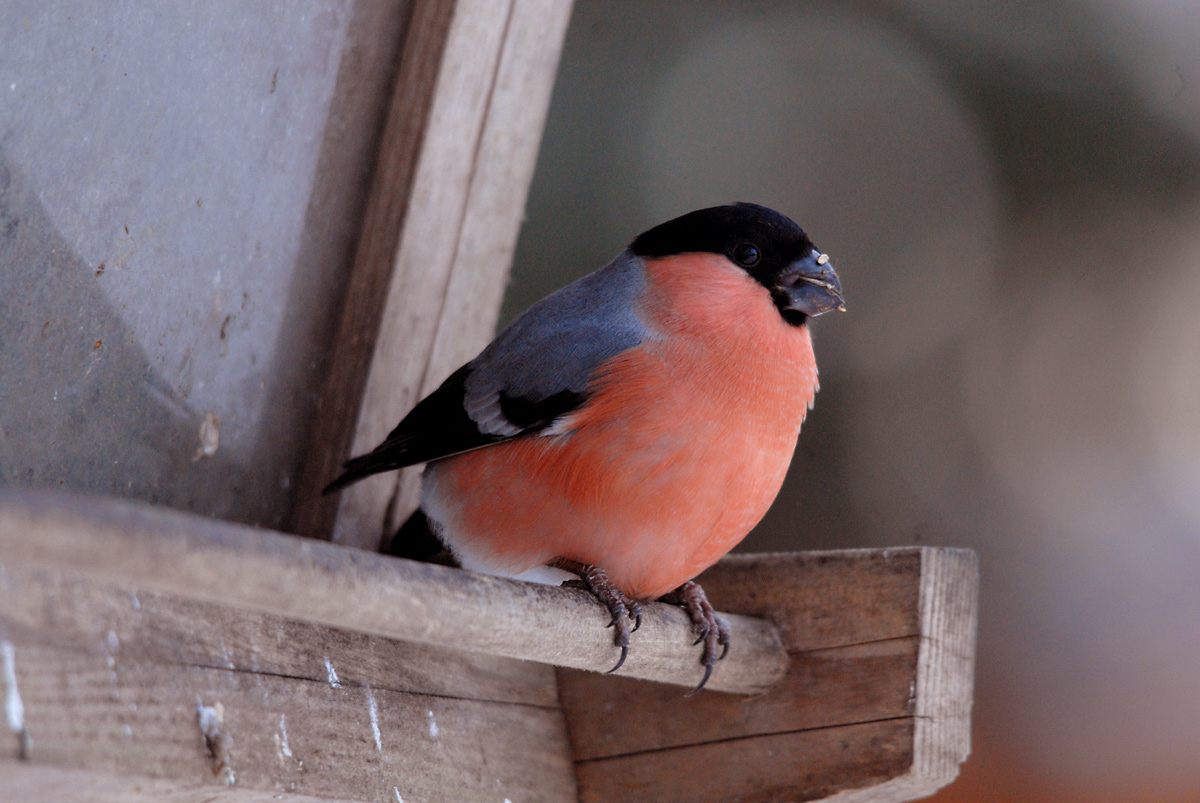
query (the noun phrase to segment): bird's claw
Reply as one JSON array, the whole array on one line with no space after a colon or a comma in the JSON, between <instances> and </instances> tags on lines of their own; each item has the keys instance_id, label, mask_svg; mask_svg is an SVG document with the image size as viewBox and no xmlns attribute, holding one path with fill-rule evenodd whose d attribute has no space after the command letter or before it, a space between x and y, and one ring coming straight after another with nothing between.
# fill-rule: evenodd
<instances>
[{"instance_id":1,"label":"bird's claw","mask_svg":"<svg viewBox=\"0 0 1200 803\"><path fill-rule=\"evenodd\" d=\"M629 614L634 623L631 631L636 631L640 628L642 621L642 611L641 604L636 600L627 597L626 602Z\"/></svg>"},{"instance_id":2,"label":"bird's claw","mask_svg":"<svg viewBox=\"0 0 1200 803\"><path fill-rule=\"evenodd\" d=\"M616 635L614 641L616 645L620 647L621 651L621 655L615 665L607 671L607 674L615 673L624 663L628 654L630 638L630 632L628 624L623 618L617 626Z\"/></svg>"},{"instance_id":3,"label":"bird's claw","mask_svg":"<svg viewBox=\"0 0 1200 803\"><path fill-rule=\"evenodd\" d=\"M700 662L705 668L704 676L696 688L690 692L687 696L697 693L705 686L711 676L715 663L728 655L730 637L727 624L718 616L701 587L693 581L688 581L662 599L684 607L692 621L694 631L697 635L694 645L704 644Z\"/></svg>"},{"instance_id":4,"label":"bird's claw","mask_svg":"<svg viewBox=\"0 0 1200 803\"><path fill-rule=\"evenodd\" d=\"M555 563L557 567L578 575L580 580L568 580L563 585L589 590L612 614L612 619L606 627L615 627L614 642L621 650L621 654L617 662L607 673L615 673L624 663L628 655L631 633L640 627L642 619L642 609L640 603L625 594L610 581L603 569L594 565L562 560Z\"/></svg>"}]
</instances>

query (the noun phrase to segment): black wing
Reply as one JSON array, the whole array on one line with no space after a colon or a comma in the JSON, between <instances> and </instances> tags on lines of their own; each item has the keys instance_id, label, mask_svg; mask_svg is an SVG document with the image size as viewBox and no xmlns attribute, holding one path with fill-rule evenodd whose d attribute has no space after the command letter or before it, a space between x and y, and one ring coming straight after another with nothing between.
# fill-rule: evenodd
<instances>
[{"instance_id":1,"label":"black wing","mask_svg":"<svg viewBox=\"0 0 1200 803\"><path fill-rule=\"evenodd\" d=\"M436 390L416 405L379 446L369 453L346 461L343 473L323 490L323 494L335 492L367 476L451 456L543 430L559 417L582 405L586 394L565 391L539 401L500 393L498 406L514 431L504 434L482 433L465 408L465 381L471 370L469 363L457 370Z\"/></svg>"},{"instance_id":2,"label":"black wing","mask_svg":"<svg viewBox=\"0 0 1200 803\"><path fill-rule=\"evenodd\" d=\"M464 408L464 382L470 366L462 366L435 391L419 402L379 445L369 453L348 460L344 466L344 472L323 490L324 494L332 493L370 475L397 469L485 446L503 439L498 436L481 433Z\"/></svg>"}]
</instances>

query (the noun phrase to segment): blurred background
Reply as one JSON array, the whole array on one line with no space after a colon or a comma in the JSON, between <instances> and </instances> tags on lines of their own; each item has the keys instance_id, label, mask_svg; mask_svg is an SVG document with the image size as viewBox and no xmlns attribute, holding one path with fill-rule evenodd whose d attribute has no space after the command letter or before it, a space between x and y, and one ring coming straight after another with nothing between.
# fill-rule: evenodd
<instances>
[{"instance_id":1,"label":"blurred background","mask_svg":"<svg viewBox=\"0 0 1200 803\"><path fill-rule=\"evenodd\" d=\"M608 261L637 231L695 208L744 199L778 208L798 221L840 270L849 312L821 317L813 326L822 386L780 500L741 548L752 551L918 544L969 546L981 555L982 583L974 747L960 780L935 798L943 801L1200 801L1200 4L1162 1L1052 0L1045 2L744 2L733 0L577 0L505 307L507 319L547 292Z\"/></svg>"},{"instance_id":2,"label":"blurred background","mask_svg":"<svg viewBox=\"0 0 1200 803\"><path fill-rule=\"evenodd\" d=\"M640 230L694 208L747 199L795 217L840 270L849 310L814 322L822 391L804 429L784 494L743 549L781 550L914 544L968 546L979 551L983 577L973 755L939 801L1200 801L1200 4L1175 0L1119 0L815 2L808 0L577 0L503 316L510 318L538 297L607 262ZM160 3L148 14L143 0L12 0L0 4L0 482L118 495L274 528L286 518L366 197L410 4L392 0Z\"/></svg>"}]
</instances>

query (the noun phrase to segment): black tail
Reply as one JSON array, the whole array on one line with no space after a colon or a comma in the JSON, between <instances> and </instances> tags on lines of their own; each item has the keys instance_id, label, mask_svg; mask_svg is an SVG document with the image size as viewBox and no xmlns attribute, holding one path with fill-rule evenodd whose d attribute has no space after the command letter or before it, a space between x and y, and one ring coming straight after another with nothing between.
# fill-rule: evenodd
<instances>
[{"instance_id":1,"label":"black tail","mask_svg":"<svg viewBox=\"0 0 1200 803\"><path fill-rule=\"evenodd\" d=\"M322 494L329 494L340 490L368 476L404 467L409 464L396 460L394 448L390 448L387 442L370 453L348 460L344 465L343 473L323 489Z\"/></svg>"},{"instance_id":2,"label":"black tail","mask_svg":"<svg viewBox=\"0 0 1200 803\"><path fill-rule=\"evenodd\" d=\"M453 566L458 566L457 561L436 534L434 527L422 510L418 509L407 520L384 547L383 552L389 555L421 561Z\"/></svg>"}]
</instances>

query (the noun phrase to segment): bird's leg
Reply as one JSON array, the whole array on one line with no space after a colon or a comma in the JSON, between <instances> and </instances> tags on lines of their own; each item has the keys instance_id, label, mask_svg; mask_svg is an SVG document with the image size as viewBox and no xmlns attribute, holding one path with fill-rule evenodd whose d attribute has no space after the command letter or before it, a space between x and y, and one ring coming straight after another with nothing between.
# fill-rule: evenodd
<instances>
[{"instance_id":1,"label":"bird's leg","mask_svg":"<svg viewBox=\"0 0 1200 803\"><path fill-rule=\"evenodd\" d=\"M608 626L616 629L614 643L621 648L621 656L609 673L614 672L622 666L626 659L628 652L631 632L637 630L641 623L642 613L640 603L626 595L610 581L603 569L598 566L571 560L560 559L551 565L579 576L579 581L570 581L564 584L583 588L593 594L612 613L612 619ZM633 622L632 629L629 621Z\"/></svg>"},{"instance_id":2,"label":"bird's leg","mask_svg":"<svg viewBox=\"0 0 1200 803\"><path fill-rule=\"evenodd\" d=\"M716 661L724 658L728 652L730 640L728 626L717 615L701 586L696 582L689 580L673 591L663 596L660 600L684 607L692 621L694 631L697 635L696 644L704 643L701 660L705 668L705 673L700 683L689 695L700 691L709 680ZM718 655L718 647L722 648Z\"/></svg>"}]
</instances>

